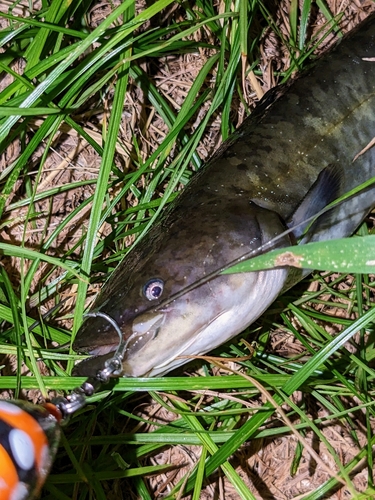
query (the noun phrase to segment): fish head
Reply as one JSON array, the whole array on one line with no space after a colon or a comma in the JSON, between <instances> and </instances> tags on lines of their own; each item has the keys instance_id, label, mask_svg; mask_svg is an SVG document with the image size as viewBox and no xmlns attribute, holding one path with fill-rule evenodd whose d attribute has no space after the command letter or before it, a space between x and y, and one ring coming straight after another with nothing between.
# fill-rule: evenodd
<instances>
[{"instance_id":1,"label":"fish head","mask_svg":"<svg viewBox=\"0 0 375 500\"><path fill-rule=\"evenodd\" d=\"M114 320L121 330L126 346L121 375L136 377L162 375L187 362L191 356L201 355L227 341L257 319L277 296L286 282L288 271L283 268L267 271L221 275L205 280L205 277L251 250L257 248L284 231L285 227L278 215L249 202L228 203L219 200L189 213L187 218L183 203L149 232L147 236L127 256L104 288L94 305L92 310L104 312ZM92 356L75 367L75 375L93 376L104 367L105 361L111 358L119 345L119 337L112 325L100 316L87 318L79 331L73 347L76 351L88 353ZM277 246L284 246L291 243L286 235L278 241Z\"/></svg>"}]
</instances>

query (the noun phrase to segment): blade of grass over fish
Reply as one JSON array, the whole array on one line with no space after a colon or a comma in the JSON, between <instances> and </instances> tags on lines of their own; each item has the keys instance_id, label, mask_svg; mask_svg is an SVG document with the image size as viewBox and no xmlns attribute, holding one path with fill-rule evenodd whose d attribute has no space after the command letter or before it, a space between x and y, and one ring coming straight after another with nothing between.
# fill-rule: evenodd
<instances>
[{"instance_id":1,"label":"blade of grass over fish","mask_svg":"<svg viewBox=\"0 0 375 500\"><path fill-rule=\"evenodd\" d=\"M330 270L345 273L375 273L375 236L371 235L358 237L346 238L334 240L319 242L308 243L304 245L300 245L288 247L278 250L271 251L249 260L244 261L224 271L223 274L269 269L282 266L290 266L299 268L321 270Z\"/></svg>"}]
</instances>

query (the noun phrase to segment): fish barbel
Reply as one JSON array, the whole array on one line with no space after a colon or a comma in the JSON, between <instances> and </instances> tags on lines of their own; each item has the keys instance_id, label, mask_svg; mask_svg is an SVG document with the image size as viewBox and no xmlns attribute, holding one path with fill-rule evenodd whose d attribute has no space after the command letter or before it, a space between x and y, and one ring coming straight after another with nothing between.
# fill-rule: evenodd
<instances>
[{"instance_id":1,"label":"fish barbel","mask_svg":"<svg viewBox=\"0 0 375 500\"><path fill-rule=\"evenodd\" d=\"M186 356L201 355L234 337L258 318L284 289L301 279L303 272L291 271L288 267L249 273L220 275L203 279L227 264L268 244L267 250L292 245L299 239L301 243L334 239L351 235L375 204L375 187L371 185L318 217L309 228L305 222L337 198L375 176L375 148L368 147L375 135L375 17L370 18L316 63L313 68L290 84L271 90L261 101L253 113L198 173L139 244L123 260L94 303L93 310L107 313L120 327L126 346L121 376L160 376L187 362ZM74 350L92 355L76 367L75 374L94 377L117 348L120 339L113 326L101 317L90 317L83 324L74 342Z\"/></svg>"}]
</instances>

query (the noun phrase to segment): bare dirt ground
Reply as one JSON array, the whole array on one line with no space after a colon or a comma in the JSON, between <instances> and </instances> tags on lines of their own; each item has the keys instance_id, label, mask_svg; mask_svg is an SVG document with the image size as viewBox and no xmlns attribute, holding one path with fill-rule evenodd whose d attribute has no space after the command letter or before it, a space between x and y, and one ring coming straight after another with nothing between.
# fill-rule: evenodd
<instances>
[{"instance_id":1,"label":"bare dirt ground","mask_svg":"<svg viewBox=\"0 0 375 500\"><path fill-rule=\"evenodd\" d=\"M297 472L293 477L290 471L297 444L295 437L290 435L270 440L259 440L238 452L231 462L256 498L278 500L297 499L299 495L318 487L330 476L328 470L336 470L336 465L323 443L316 444L313 434L307 433L306 440L319 455L326 469L305 451ZM7 219L0 227L0 237L3 242L17 243L24 239L30 247L38 246L41 234L48 235L66 215L93 193L93 186L88 185L35 203L39 214L33 225L24 226L24 221L27 208L18 203L24 193L15 190L6 208ZM146 158L153 152L167 131L165 124L135 86L127 95L124 107L124 116L120 139L123 147L119 147L116 162L121 169L131 169L136 154L133 143L134 134L137 138L141 157ZM40 181L39 193L51 186L57 186L76 181L96 178L100 160L96 153L69 129L62 128L54 140L54 150L46 161ZM157 63L148 61L158 89L178 110L207 56L202 50L194 54L160 58ZM175 471L150 478L148 484L154 498L162 498L179 479L192 469L200 454L200 447L173 446L147 459L148 464L173 464L179 467ZM272 70L286 68L289 64L289 54L270 31L262 38L261 49L264 78L255 82L253 75L245 83L248 103L251 107L267 90L276 84ZM375 9L372 1L350 0L326 0L332 13L344 12L343 28L348 31ZM348 428L334 422L325 429L327 439L346 463L360 451ZM201 500L238 500L238 495L221 473L216 473L202 492ZM57 253L74 247L87 223L90 207L87 211L72 221L52 247ZM173 420L175 416L153 401L145 399L133 412L149 421L150 425L140 425L137 432L152 428L152 422L163 422ZM98 109L94 101L92 110L79 117L86 131L95 138L100 137L107 112L105 107ZM219 146L220 116L217 116L198 149L201 159L207 159ZM98 25L112 7L109 2L93 3L89 22L93 27ZM276 18L281 31L287 33L289 0L276 2ZM0 159L0 173L19 155L20 147L16 141ZM367 488L368 470L359 463L353 481L358 491ZM20 280L19 260L9 258L2 261L11 271L15 284ZM233 112L233 124L240 125L245 117L245 107L239 100ZM282 347L276 333L273 341L281 351L298 352L299 345L290 345L283 339ZM107 498L136 498L131 491L113 489ZM74 288L62 292L68 299L65 308L68 313L74 305ZM344 487L329 498L340 500L352 498ZM174 4L164 15L173 17L181 15L178 6ZM26 0L19 2L13 14L24 15L23 4L28 5ZM360 445L366 442L366 428L363 424L363 434L357 433ZM202 404L209 404L215 396L206 393L202 398ZM312 419L323 415L322 410L313 407L311 411ZM31 161L37 165L43 152L42 146ZM0 0L0 10L6 11L11 2ZM113 229L109 223L102 227L103 234L108 234ZM21 73L24 62L20 60L14 70ZM314 30L324 21L319 13ZM297 403L306 396L297 393L294 398ZM134 201L130 195L126 202L130 206ZM8 80L0 81L1 88L8 84ZM193 130L199 120L199 115L191 126ZM45 313L51 305L47 303L41 313ZM97 291L93 285L91 292L92 298ZM107 95L107 103L109 108L111 95ZM38 280L45 278L42 270ZM39 127L36 119L33 126ZM142 1L137 8L142 9Z\"/></svg>"}]
</instances>

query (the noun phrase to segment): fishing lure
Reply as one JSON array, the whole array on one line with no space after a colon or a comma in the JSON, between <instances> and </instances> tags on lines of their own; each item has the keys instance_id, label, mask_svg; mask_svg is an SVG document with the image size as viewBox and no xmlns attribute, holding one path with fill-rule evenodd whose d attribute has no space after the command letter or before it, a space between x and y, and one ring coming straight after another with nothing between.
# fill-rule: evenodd
<instances>
[{"instance_id":1,"label":"fishing lure","mask_svg":"<svg viewBox=\"0 0 375 500\"><path fill-rule=\"evenodd\" d=\"M103 369L98 372L95 377L87 379L81 386L73 390L69 397L56 397L50 402L41 405L37 405L18 400L13 401L5 400L0 400L0 500L30 500L38 495L48 475L54 460L60 439L61 427L75 413L86 405L87 397L91 396L99 389L101 385L108 382L109 378L118 374L126 348L121 332L117 324L107 315L103 313L92 313L88 315L100 315L113 326L118 333L120 340L116 352Z\"/></svg>"},{"instance_id":2,"label":"fishing lure","mask_svg":"<svg viewBox=\"0 0 375 500\"><path fill-rule=\"evenodd\" d=\"M58 407L50 402L39 406L20 401L0 401L0 464L1 468L0 479L0 500L20 500L32 498L38 494L49 472L58 446L60 435L60 423L62 419L62 415Z\"/></svg>"}]
</instances>

